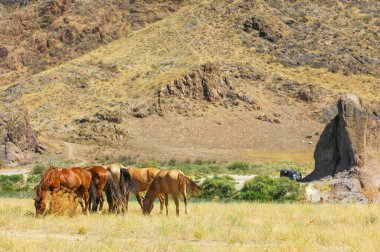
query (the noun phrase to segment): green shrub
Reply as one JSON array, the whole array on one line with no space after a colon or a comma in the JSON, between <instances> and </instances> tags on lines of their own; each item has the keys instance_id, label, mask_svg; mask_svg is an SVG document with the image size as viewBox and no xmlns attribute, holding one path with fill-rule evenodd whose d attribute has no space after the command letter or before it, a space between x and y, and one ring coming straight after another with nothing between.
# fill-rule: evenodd
<instances>
[{"instance_id":1,"label":"green shrub","mask_svg":"<svg viewBox=\"0 0 380 252\"><path fill-rule=\"evenodd\" d=\"M202 185L203 190L199 197L204 198L213 198L217 197L223 199L232 197L235 191L235 182L233 178L224 176L226 177L217 177L209 178L204 181Z\"/></svg>"},{"instance_id":2,"label":"green shrub","mask_svg":"<svg viewBox=\"0 0 380 252\"><path fill-rule=\"evenodd\" d=\"M10 180L6 180L2 182L1 185L1 190L6 191L13 191L14 189L14 183Z\"/></svg>"},{"instance_id":3,"label":"green shrub","mask_svg":"<svg viewBox=\"0 0 380 252\"><path fill-rule=\"evenodd\" d=\"M12 183L20 182L23 181L23 175L21 174L15 174L13 175L0 175L0 184L2 184L4 182L8 181Z\"/></svg>"},{"instance_id":4,"label":"green shrub","mask_svg":"<svg viewBox=\"0 0 380 252\"><path fill-rule=\"evenodd\" d=\"M32 174L35 175L42 175L47 169L47 167L45 165L41 164L36 164L32 169Z\"/></svg>"},{"instance_id":5,"label":"green shrub","mask_svg":"<svg viewBox=\"0 0 380 252\"><path fill-rule=\"evenodd\" d=\"M268 176L258 176L249 181L247 181L236 198L238 199L258 201L264 202L273 201L283 202L286 201L295 201L299 197L300 189L298 182L291 180L287 178L272 178Z\"/></svg>"},{"instance_id":6,"label":"green shrub","mask_svg":"<svg viewBox=\"0 0 380 252\"><path fill-rule=\"evenodd\" d=\"M204 161L200 159L196 159L194 162L195 165L203 165L205 162Z\"/></svg>"},{"instance_id":7,"label":"green shrub","mask_svg":"<svg viewBox=\"0 0 380 252\"><path fill-rule=\"evenodd\" d=\"M227 167L229 171L235 171L239 172L240 171L245 172L249 170L250 169L250 165L246 163L238 162L236 162L232 164Z\"/></svg>"},{"instance_id":8,"label":"green shrub","mask_svg":"<svg viewBox=\"0 0 380 252\"><path fill-rule=\"evenodd\" d=\"M29 175L27 179L27 183L33 183L31 184L39 183L41 179L41 175Z\"/></svg>"}]
</instances>

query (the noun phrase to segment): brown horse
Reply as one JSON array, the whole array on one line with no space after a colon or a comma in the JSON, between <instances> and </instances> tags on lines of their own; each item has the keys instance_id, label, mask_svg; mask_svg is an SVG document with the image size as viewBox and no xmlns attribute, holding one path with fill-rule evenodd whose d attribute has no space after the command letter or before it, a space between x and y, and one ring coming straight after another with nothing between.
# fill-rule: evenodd
<instances>
[{"instance_id":1,"label":"brown horse","mask_svg":"<svg viewBox=\"0 0 380 252\"><path fill-rule=\"evenodd\" d=\"M89 192L89 198L90 196L89 204L89 208L93 211L98 211L98 213L102 213L103 209L104 199L103 195L103 191L106 185L108 178L107 169L101 166L94 166L92 167L85 167L86 170L91 172L92 176L92 179ZM100 205L99 210L98 210L98 205Z\"/></svg>"},{"instance_id":2,"label":"brown horse","mask_svg":"<svg viewBox=\"0 0 380 252\"><path fill-rule=\"evenodd\" d=\"M85 203L85 208L81 202L83 213L89 214L89 196L88 192L92 178L91 172L81 168L71 168L63 169L54 167L50 167L44 174L40 183L37 189L37 195L35 199L34 197L36 211L36 215L42 214L46 208L45 199L46 193L50 191L52 195L64 189L64 190L76 193L76 197L80 197L84 199Z\"/></svg>"},{"instance_id":3,"label":"brown horse","mask_svg":"<svg viewBox=\"0 0 380 252\"><path fill-rule=\"evenodd\" d=\"M161 170L161 169L151 167L149 168L140 168L142 169L131 167L125 168L120 169L121 172L121 183L120 181L121 190L125 203L127 209L128 209L129 193L131 192L135 194L137 200L140 205L141 209L143 209L143 206L140 194L138 193L146 191L156 176ZM162 194L159 194L158 197L160 201L160 214L163 211L164 197Z\"/></svg>"},{"instance_id":4,"label":"brown horse","mask_svg":"<svg viewBox=\"0 0 380 252\"><path fill-rule=\"evenodd\" d=\"M176 205L176 213L179 217L179 202L178 198L179 194L182 194L184 198L185 208L185 213L188 214L188 210L187 203L188 199L187 194L187 189L188 189L196 193L202 190L196 183L185 176L182 171L178 170L163 170L158 173L149 187L143 202L143 214L149 214L153 208L153 201L157 198L159 194L164 194L165 196L166 215L168 215L168 194L171 194Z\"/></svg>"}]
</instances>

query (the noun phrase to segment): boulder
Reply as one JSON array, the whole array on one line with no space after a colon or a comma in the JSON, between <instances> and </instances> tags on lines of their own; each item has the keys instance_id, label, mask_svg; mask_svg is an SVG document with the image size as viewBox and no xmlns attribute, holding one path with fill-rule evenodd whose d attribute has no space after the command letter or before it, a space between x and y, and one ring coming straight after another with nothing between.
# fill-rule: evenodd
<instances>
[{"instance_id":1,"label":"boulder","mask_svg":"<svg viewBox=\"0 0 380 252\"><path fill-rule=\"evenodd\" d=\"M27 110L13 105L0 103L0 160L7 165L12 166L28 163L33 161L34 155L38 150L38 142L30 124Z\"/></svg>"},{"instance_id":2,"label":"boulder","mask_svg":"<svg viewBox=\"0 0 380 252\"><path fill-rule=\"evenodd\" d=\"M377 189L380 185L380 165L377 156L379 152L380 126L380 121L378 117L374 116L373 109L356 96L352 94L345 94L340 97L337 105L338 109L338 113L332 121L327 124L318 142L314 153L315 165L314 171L302 180L306 182L317 180L330 176L334 178L347 179L353 181L357 180L361 186L361 189ZM341 196L345 187L337 187ZM360 192L356 188L355 193Z\"/></svg>"}]
</instances>

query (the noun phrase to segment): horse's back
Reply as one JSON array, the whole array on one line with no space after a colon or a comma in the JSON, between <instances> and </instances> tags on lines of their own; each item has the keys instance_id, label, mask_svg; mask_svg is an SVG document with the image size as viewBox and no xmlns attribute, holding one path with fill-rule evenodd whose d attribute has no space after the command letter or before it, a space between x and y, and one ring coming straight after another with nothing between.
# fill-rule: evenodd
<instances>
[{"instance_id":1,"label":"horse's back","mask_svg":"<svg viewBox=\"0 0 380 252\"><path fill-rule=\"evenodd\" d=\"M89 171L94 174L95 174L100 178L106 178L107 176L107 169L101 166L91 166L93 167L88 167L85 169Z\"/></svg>"},{"instance_id":2,"label":"horse's back","mask_svg":"<svg viewBox=\"0 0 380 252\"><path fill-rule=\"evenodd\" d=\"M80 167L73 167L71 168L59 169L60 177L60 184L65 187L70 188L78 188L82 186L87 190L89 187L91 182L92 176L91 172L87 170Z\"/></svg>"},{"instance_id":3,"label":"horse's back","mask_svg":"<svg viewBox=\"0 0 380 252\"><path fill-rule=\"evenodd\" d=\"M114 182L115 186L117 187L119 186L120 176L120 169L123 168L124 168L124 166L120 164L112 164L108 166L107 169L110 173Z\"/></svg>"},{"instance_id":4,"label":"horse's back","mask_svg":"<svg viewBox=\"0 0 380 252\"><path fill-rule=\"evenodd\" d=\"M183 173L182 171L174 169L175 170L163 170L158 173L152 184L154 183L157 190L161 191L161 193L165 193L169 194L176 193L178 190L178 175Z\"/></svg>"}]
</instances>

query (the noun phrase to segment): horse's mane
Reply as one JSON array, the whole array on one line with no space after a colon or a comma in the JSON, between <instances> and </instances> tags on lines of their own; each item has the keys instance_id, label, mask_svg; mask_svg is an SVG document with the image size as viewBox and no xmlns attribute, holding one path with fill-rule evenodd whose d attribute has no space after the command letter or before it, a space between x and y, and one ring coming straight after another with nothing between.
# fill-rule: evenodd
<instances>
[{"instance_id":1,"label":"horse's mane","mask_svg":"<svg viewBox=\"0 0 380 252\"><path fill-rule=\"evenodd\" d=\"M136 189L137 189L135 181L132 179L128 170L128 168L124 168L120 169L121 176L120 179L124 178L125 188L126 186L126 191L129 192L136 193Z\"/></svg>"}]
</instances>

